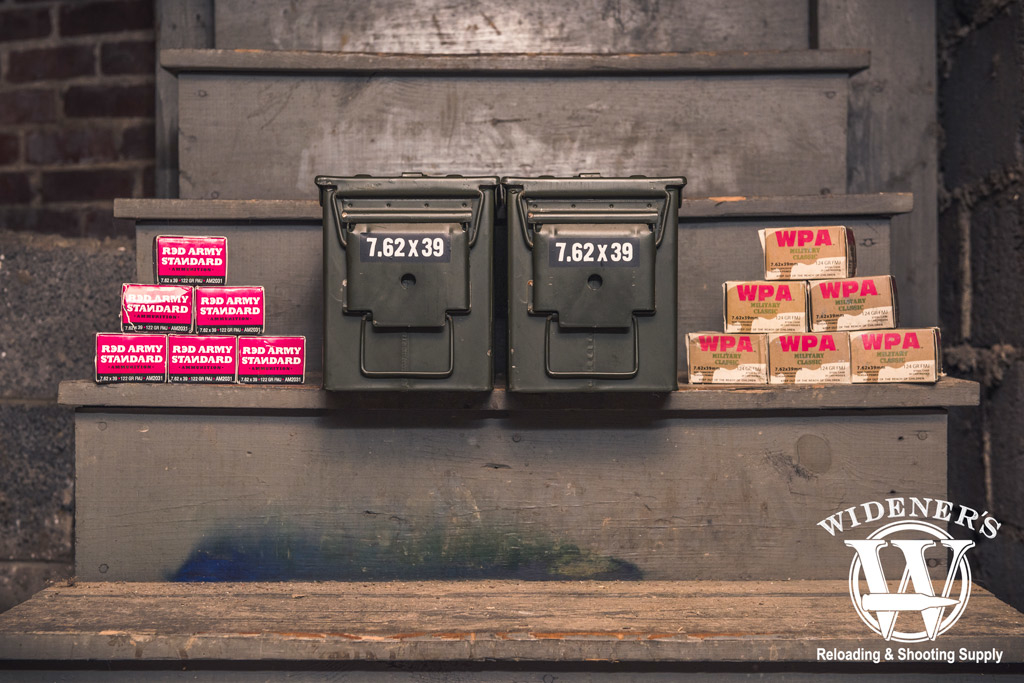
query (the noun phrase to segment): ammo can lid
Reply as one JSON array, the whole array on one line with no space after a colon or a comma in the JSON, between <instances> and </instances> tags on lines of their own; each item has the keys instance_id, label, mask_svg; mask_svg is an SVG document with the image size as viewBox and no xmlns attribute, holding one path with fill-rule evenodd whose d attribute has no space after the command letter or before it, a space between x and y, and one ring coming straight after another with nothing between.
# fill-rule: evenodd
<instances>
[{"instance_id":1,"label":"ammo can lid","mask_svg":"<svg viewBox=\"0 0 1024 683\"><path fill-rule=\"evenodd\" d=\"M556 197L565 196L582 197L663 196L667 191L680 190L686 185L686 180L683 176L671 177L649 177L641 175L635 175L627 177L603 177L595 173L583 173L572 177L539 176L533 177L501 177L502 189L507 191L511 188L521 188L523 192L532 196L541 196Z\"/></svg>"},{"instance_id":2,"label":"ammo can lid","mask_svg":"<svg viewBox=\"0 0 1024 683\"><path fill-rule=\"evenodd\" d=\"M337 188L338 194L347 197L434 197L438 198L451 197L478 196L481 190L498 187L498 178L494 176L428 175L418 172L406 172L398 176L373 176L369 175L341 176L316 175L315 184L322 189Z\"/></svg>"}]
</instances>

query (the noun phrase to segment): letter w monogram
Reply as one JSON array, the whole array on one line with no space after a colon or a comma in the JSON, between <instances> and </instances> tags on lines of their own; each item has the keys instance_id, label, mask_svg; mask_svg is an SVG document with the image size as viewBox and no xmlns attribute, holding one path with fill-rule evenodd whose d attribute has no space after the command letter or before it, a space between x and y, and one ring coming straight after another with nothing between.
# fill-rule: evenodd
<instances>
[{"instance_id":1,"label":"letter w monogram","mask_svg":"<svg viewBox=\"0 0 1024 683\"><path fill-rule=\"evenodd\" d=\"M890 640L895 628L895 623L900 611L916 611L921 613L927 636L933 641L936 637L945 608L957 605L958 601L949 597L957 569L967 550L975 545L973 541L940 539L938 543L952 551L952 557L947 568L947 574L941 595L936 596L924 554L926 549L934 546L935 540L903 539L888 541L884 539L845 540L847 546L854 548L860 560L869 591L862 599L862 610L876 613L880 629L884 638ZM879 555L880 550L890 544L901 550L905 561L905 568L897 591L890 594ZM907 592L908 580L912 584L914 592ZM851 576L851 582L859 578Z\"/></svg>"}]
</instances>

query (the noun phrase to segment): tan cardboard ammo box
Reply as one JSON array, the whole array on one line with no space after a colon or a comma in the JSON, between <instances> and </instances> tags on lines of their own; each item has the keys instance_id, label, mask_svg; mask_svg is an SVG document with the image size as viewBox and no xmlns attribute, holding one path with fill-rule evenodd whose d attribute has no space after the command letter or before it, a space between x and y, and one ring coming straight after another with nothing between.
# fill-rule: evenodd
<instances>
[{"instance_id":1,"label":"tan cardboard ammo box","mask_svg":"<svg viewBox=\"0 0 1024 683\"><path fill-rule=\"evenodd\" d=\"M888 275L837 280L818 280L809 282L809 306L810 328L812 332L865 330L870 329L890 329L898 326L898 306L895 279Z\"/></svg>"},{"instance_id":2,"label":"tan cardboard ammo box","mask_svg":"<svg viewBox=\"0 0 1024 683\"><path fill-rule=\"evenodd\" d=\"M851 332L850 337L852 383L923 382L936 382L942 374L941 357L941 341L939 328L918 328Z\"/></svg>"},{"instance_id":3,"label":"tan cardboard ammo box","mask_svg":"<svg viewBox=\"0 0 1024 683\"><path fill-rule=\"evenodd\" d=\"M769 372L769 384L851 384L851 362L849 336L844 332L795 334L790 333L770 334L768 342Z\"/></svg>"},{"instance_id":4,"label":"tan cardboard ammo box","mask_svg":"<svg viewBox=\"0 0 1024 683\"><path fill-rule=\"evenodd\" d=\"M764 255L765 280L800 280L853 277L856 273L856 248L852 231L844 226L819 226L815 227L769 228L758 231Z\"/></svg>"},{"instance_id":5,"label":"tan cardboard ammo box","mask_svg":"<svg viewBox=\"0 0 1024 683\"><path fill-rule=\"evenodd\" d=\"M806 283L802 281L728 281L723 284L723 305L724 331L731 333L756 332L807 332L807 292Z\"/></svg>"},{"instance_id":6,"label":"tan cardboard ammo box","mask_svg":"<svg viewBox=\"0 0 1024 683\"><path fill-rule=\"evenodd\" d=\"M688 376L691 384L711 383L716 384L767 384L767 335L750 333L746 334L732 334L716 332L687 333Z\"/></svg>"}]
</instances>

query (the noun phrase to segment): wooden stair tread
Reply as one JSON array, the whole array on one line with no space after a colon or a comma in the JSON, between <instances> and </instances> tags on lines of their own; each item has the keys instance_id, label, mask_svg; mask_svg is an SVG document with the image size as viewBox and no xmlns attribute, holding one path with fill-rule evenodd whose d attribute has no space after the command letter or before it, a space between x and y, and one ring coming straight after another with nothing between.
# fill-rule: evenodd
<instances>
[{"instance_id":1,"label":"wooden stair tread","mask_svg":"<svg viewBox=\"0 0 1024 683\"><path fill-rule=\"evenodd\" d=\"M318 387L319 377L307 377L308 384L300 386L198 385L164 384L122 384L100 385L91 380L74 380L61 382L58 397L59 404L90 407L239 409L248 410L403 410L480 411L484 412L612 410L625 411L656 411L660 414L694 411L753 411L851 409L899 409L978 405L979 387L976 382L947 377L934 384L908 384L773 386L680 385L679 390L668 394L578 394L569 402L564 395L513 394L501 389L479 394L442 392L431 394L430 406L425 406L423 393L367 392L327 392Z\"/></svg>"},{"instance_id":2,"label":"wooden stair tread","mask_svg":"<svg viewBox=\"0 0 1024 683\"><path fill-rule=\"evenodd\" d=\"M165 49L160 51L160 65L171 72L237 71L254 72L319 72L380 75L389 74L451 74L522 75L543 73L544 77L565 75L696 74L837 72L854 73L870 67L870 51L861 49L824 50L688 52L613 54L500 54L464 55L327 52L276 50L186 49Z\"/></svg>"},{"instance_id":3,"label":"wooden stair tread","mask_svg":"<svg viewBox=\"0 0 1024 683\"><path fill-rule=\"evenodd\" d=\"M913 207L913 195L909 193L877 193L873 194L778 196L768 197L726 197L682 198L678 215L682 219L730 217L865 216L890 216L910 212ZM276 200L254 199L219 200L205 199L114 199L114 217L144 221L172 221L177 220L322 221L322 211L316 200Z\"/></svg>"},{"instance_id":4,"label":"wooden stair tread","mask_svg":"<svg viewBox=\"0 0 1024 683\"><path fill-rule=\"evenodd\" d=\"M439 660L816 662L818 647L848 650L897 647L868 630L851 607L846 581L738 582L556 582L477 581L471 582L306 583L83 583L49 588L0 617L0 659L33 660L327 660ZM975 585L967 610L958 623L937 641L904 646L917 649L1003 650L1003 664L1024 662L1024 616Z\"/></svg>"}]
</instances>

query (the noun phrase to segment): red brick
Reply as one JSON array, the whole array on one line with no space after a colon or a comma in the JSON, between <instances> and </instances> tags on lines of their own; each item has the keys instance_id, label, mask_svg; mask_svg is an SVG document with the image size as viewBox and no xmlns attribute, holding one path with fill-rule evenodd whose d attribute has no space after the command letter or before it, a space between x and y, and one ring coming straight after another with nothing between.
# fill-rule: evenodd
<instances>
[{"instance_id":1,"label":"red brick","mask_svg":"<svg viewBox=\"0 0 1024 683\"><path fill-rule=\"evenodd\" d=\"M46 123L55 121L57 116L56 101L56 93L48 89L23 89L19 90L6 90L0 97L0 124Z\"/></svg>"},{"instance_id":2,"label":"red brick","mask_svg":"<svg viewBox=\"0 0 1024 683\"><path fill-rule=\"evenodd\" d=\"M124 129L119 152L120 159L155 159L155 123L149 122Z\"/></svg>"},{"instance_id":3,"label":"red brick","mask_svg":"<svg viewBox=\"0 0 1024 683\"><path fill-rule=\"evenodd\" d=\"M14 231L53 234L71 237L77 237L82 235L80 216L80 210L55 210L44 207L15 206L15 207L0 208L0 227Z\"/></svg>"},{"instance_id":4,"label":"red brick","mask_svg":"<svg viewBox=\"0 0 1024 683\"><path fill-rule=\"evenodd\" d=\"M10 52L7 80L14 83L22 83L42 80L63 79L95 74L95 60L92 46L83 45L15 51Z\"/></svg>"},{"instance_id":5,"label":"red brick","mask_svg":"<svg viewBox=\"0 0 1024 683\"><path fill-rule=\"evenodd\" d=\"M30 39L49 36L51 29L50 12L46 9L20 9L16 10L0 10L0 42Z\"/></svg>"},{"instance_id":6,"label":"red brick","mask_svg":"<svg viewBox=\"0 0 1024 683\"><path fill-rule=\"evenodd\" d=\"M92 170L78 169L74 170L45 172L42 177L42 197L45 202L55 202L109 200L119 197L132 197L134 182L134 174L132 170L109 169L96 169Z\"/></svg>"},{"instance_id":7,"label":"red brick","mask_svg":"<svg viewBox=\"0 0 1024 683\"><path fill-rule=\"evenodd\" d=\"M114 133L110 128L86 127L87 128L35 131L27 132L25 158L28 163L37 164L86 163L111 161L117 158L116 146Z\"/></svg>"},{"instance_id":8,"label":"red brick","mask_svg":"<svg viewBox=\"0 0 1024 683\"><path fill-rule=\"evenodd\" d=\"M155 43L151 41L125 41L104 44L101 48L101 68L103 73L109 75L132 74L152 74L155 69Z\"/></svg>"},{"instance_id":9,"label":"red brick","mask_svg":"<svg viewBox=\"0 0 1024 683\"><path fill-rule=\"evenodd\" d=\"M20 142L17 134L5 134L0 134L0 165L9 165L18 161L20 157Z\"/></svg>"},{"instance_id":10,"label":"red brick","mask_svg":"<svg viewBox=\"0 0 1024 683\"><path fill-rule=\"evenodd\" d=\"M29 173L0 173L0 204L22 204L29 203L33 198Z\"/></svg>"},{"instance_id":11,"label":"red brick","mask_svg":"<svg viewBox=\"0 0 1024 683\"><path fill-rule=\"evenodd\" d=\"M155 90L152 84L130 86L75 86L70 88L65 96L64 110L66 115L70 117L153 117L155 110Z\"/></svg>"},{"instance_id":12,"label":"red brick","mask_svg":"<svg viewBox=\"0 0 1024 683\"><path fill-rule=\"evenodd\" d=\"M154 25L153 4L152 0L122 0L116 1L71 4L61 7L59 22L61 35L69 36L152 29Z\"/></svg>"}]
</instances>

